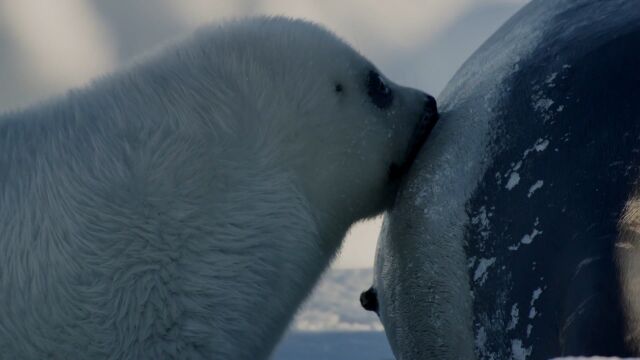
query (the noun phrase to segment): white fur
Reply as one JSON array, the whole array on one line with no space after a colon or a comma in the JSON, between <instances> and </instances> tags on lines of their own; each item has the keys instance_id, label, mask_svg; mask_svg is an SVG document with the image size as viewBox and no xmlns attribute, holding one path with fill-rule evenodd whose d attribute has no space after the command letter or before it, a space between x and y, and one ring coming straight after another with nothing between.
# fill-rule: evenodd
<instances>
[{"instance_id":1,"label":"white fur","mask_svg":"<svg viewBox=\"0 0 640 360\"><path fill-rule=\"evenodd\" d=\"M106 77L52 102L0 117L0 359L71 358L168 358L261 359L268 356L296 309L337 250L348 227L357 220L380 213L389 205L396 189L386 176L390 163L402 161L412 130L422 111L422 95L417 91L390 85L397 94L392 107L382 112L367 98L365 78L372 64L326 30L306 22L275 18L257 18L205 28L186 41L165 50L138 65ZM345 87L341 94L334 91L337 81Z\"/></svg>"}]
</instances>

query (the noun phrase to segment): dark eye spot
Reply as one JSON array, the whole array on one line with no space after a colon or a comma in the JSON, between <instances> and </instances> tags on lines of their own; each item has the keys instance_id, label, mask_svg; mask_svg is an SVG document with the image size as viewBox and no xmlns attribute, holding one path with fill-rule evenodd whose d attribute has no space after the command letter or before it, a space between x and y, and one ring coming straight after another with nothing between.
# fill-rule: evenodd
<instances>
[{"instance_id":1,"label":"dark eye spot","mask_svg":"<svg viewBox=\"0 0 640 360\"><path fill-rule=\"evenodd\" d=\"M336 93L340 93L343 92L344 88L343 90L343 85L339 83L336 83L334 88Z\"/></svg>"},{"instance_id":2,"label":"dark eye spot","mask_svg":"<svg viewBox=\"0 0 640 360\"><path fill-rule=\"evenodd\" d=\"M376 72L372 70L373 71L369 71L367 78L367 92L374 105L381 109L385 109L389 107L393 101L394 95L392 91L385 83L381 75Z\"/></svg>"}]
</instances>

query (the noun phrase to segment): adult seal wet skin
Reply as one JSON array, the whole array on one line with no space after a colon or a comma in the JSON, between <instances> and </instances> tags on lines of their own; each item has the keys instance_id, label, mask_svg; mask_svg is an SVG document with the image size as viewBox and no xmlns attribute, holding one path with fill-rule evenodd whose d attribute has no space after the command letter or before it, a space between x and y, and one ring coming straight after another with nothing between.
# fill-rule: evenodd
<instances>
[{"instance_id":1,"label":"adult seal wet skin","mask_svg":"<svg viewBox=\"0 0 640 360\"><path fill-rule=\"evenodd\" d=\"M409 172L395 204L385 220L376 258L373 288L366 297L367 304L375 303L397 359L546 359L562 355L638 355L640 340L640 281L638 171L640 156L640 7L637 2L584 0L532 1L500 28L460 69L438 99L442 119Z\"/></svg>"}]
</instances>

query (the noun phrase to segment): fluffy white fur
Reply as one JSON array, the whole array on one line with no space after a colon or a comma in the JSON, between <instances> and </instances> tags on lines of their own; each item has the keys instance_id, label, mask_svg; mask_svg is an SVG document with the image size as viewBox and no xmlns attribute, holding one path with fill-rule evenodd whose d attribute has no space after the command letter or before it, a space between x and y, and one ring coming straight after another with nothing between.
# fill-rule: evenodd
<instances>
[{"instance_id":1,"label":"fluffy white fur","mask_svg":"<svg viewBox=\"0 0 640 360\"><path fill-rule=\"evenodd\" d=\"M366 76L372 64L323 28L304 22L278 18L257 18L202 29L192 37L126 70L106 77L51 102L1 117L0 125L0 359L79 358L160 358L266 359L293 314L338 249L348 227L356 221L382 212L391 202L397 185L388 179L389 165L403 161L412 131L423 110L423 93L388 83L396 94L392 106L384 111L374 106L367 95Z\"/></svg>"}]
</instances>

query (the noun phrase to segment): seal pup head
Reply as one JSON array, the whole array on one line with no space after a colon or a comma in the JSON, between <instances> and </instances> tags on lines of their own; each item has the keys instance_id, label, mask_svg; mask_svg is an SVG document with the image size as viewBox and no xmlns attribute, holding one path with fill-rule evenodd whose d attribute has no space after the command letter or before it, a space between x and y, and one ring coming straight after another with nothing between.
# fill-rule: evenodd
<instances>
[{"instance_id":1,"label":"seal pup head","mask_svg":"<svg viewBox=\"0 0 640 360\"><path fill-rule=\"evenodd\" d=\"M225 59L220 60L224 78L230 93L240 94L240 101L224 103L226 107L235 106L244 116L238 125L248 141L261 146L255 156L272 167L288 171L294 178L318 216L344 220L347 226L358 220L379 214L393 203L400 179L406 172L438 119L436 103L433 97L421 91L395 84L387 78L367 59L326 29L310 22L279 17L265 18L225 24L221 33L229 35L218 40L223 43Z\"/></svg>"}]
</instances>

